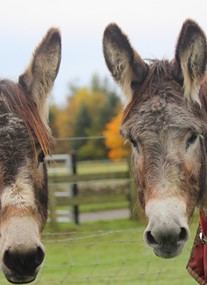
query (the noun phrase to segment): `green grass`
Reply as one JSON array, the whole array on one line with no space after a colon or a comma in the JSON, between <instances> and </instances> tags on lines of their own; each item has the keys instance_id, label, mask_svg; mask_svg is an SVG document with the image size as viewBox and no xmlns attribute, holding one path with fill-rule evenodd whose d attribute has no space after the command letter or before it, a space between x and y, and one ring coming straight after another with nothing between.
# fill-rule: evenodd
<instances>
[{"instance_id":1,"label":"green grass","mask_svg":"<svg viewBox=\"0 0 207 285\"><path fill-rule=\"evenodd\" d=\"M142 238L145 225L132 220L122 219L123 220L104 221L87 223L77 226L70 224L59 224L59 234L51 234L43 236L43 240L46 250L46 257L44 266L36 281L32 284L43 285L55 285L59 284L64 285L68 284L73 285L116 285L120 284L127 285L133 285L137 284L146 285L167 285L190 285L197 284L189 275L185 269L190 252L196 228L196 222L191 225L192 237L183 251L182 255L173 259L167 260L156 257L151 250L145 246ZM9 285L2 276L0 282L1 285ZM47 224L46 231L51 233L51 228Z\"/></svg>"},{"instance_id":2,"label":"green grass","mask_svg":"<svg viewBox=\"0 0 207 285\"><path fill-rule=\"evenodd\" d=\"M109 173L114 172L119 172L128 171L129 167L127 160L121 160L113 161L107 160L105 161L88 161L82 162L77 164L77 173L81 175L86 174ZM65 173L64 168L65 170L65 164L61 163L49 163L48 166L48 168L52 170L58 168L63 169L63 174ZM61 175L61 172L59 172L58 175Z\"/></svg>"},{"instance_id":3,"label":"green grass","mask_svg":"<svg viewBox=\"0 0 207 285\"><path fill-rule=\"evenodd\" d=\"M110 210L123 209L129 208L129 201L125 200L125 201L105 202L107 203L88 204L80 205L80 207L79 208L81 213L97 212L102 211ZM67 206L58 206L57 209L60 210L64 210L66 211L70 208Z\"/></svg>"},{"instance_id":4,"label":"green grass","mask_svg":"<svg viewBox=\"0 0 207 285\"><path fill-rule=\"evenodd\" d=\"M196 284L188 274L185 269L190 251L192 239L188 244L182 255L174 259L166 260L155 257L151 250L145 247L142 237L144 229L144 225L138 225L138 222L127 220L119 220L115 221L94 223L87 223L80 226L74 226L70 229L76 234L72 234L67 242L63 236L63 243L59 243L47 244L51 249L58 244L60 248L55 251L56 258L55 261L48 254L47 261L51 268L47 269L43 285L46 284L46 276L51 277L50 282L56 278L56 273L52 270L56 263L61 262L62 266L58 272L60 280L65 280L62 284L123 284L128 285L141 284L145 285L152 284L160 284L185 285ZM57 262L58 255L65 255ZM195 225L193 225L191 230L195 232Z\"/></svg>"},{"instance_id":5,"label":"green grass","mask_svg":"<svg viewBox=\"0 0 207 285\"><path fill-rule=\"evenodd\" d=\"M125 200L127 201L112 202L108 202L103 204L97 204L81 205L80 207L80 211L84 213L89 212L94 212L110 210L123 209L129 208L129 201Z\"/></svg>"},{"instance_id":6,"label":"green grass","mask_svg":"<svg viewBox=\"0 0 207 285\"><path fill-rule=\"evenodd\" d=\"M91 174L104 173L117 172L128 171L129 167L127 161L118 161L110 162L110 160L107 164L107 162L99 162L89 161L78 165L78 170L77 168L78 174Z\"/></svg>"}]
</instances>

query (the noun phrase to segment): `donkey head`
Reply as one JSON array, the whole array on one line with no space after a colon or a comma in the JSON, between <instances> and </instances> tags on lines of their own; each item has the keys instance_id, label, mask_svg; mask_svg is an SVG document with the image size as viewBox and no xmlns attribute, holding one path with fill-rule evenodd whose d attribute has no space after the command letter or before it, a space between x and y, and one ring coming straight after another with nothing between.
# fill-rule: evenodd
<instances>
[{"instance_id":1,"label":"donkey head","mask_svg":"<svg viewBox=\"0 0 207 285\"><path fill-rule=\"evenodd\" d=\"M134 175L138 190L138 194L141 205L148 219L148 225L144 234L144 238L148 245L152 246L156 255L166 258L174 257L180 253L189 236L189 220L193 213L195 207L201 205L206 185L206 152L205 148L207 131L205 101L205 68L207 59L206 38L199 26L193 20L187 20L183 25L178 40L174 59L170 61L164 60L153 60L146 63L132 48L127 37L116 24L110 24L104 32L103 47L106 63L114 78L120 85L127 100L127 106L125 107L121 129L122 135L132 143L132 159Z\"/></svg>"},{"instance_id":2,"label":"donkey head","mask_svg":"<svg viewBox=\"0 0 207 285\"><path fill-rule=\"evenodd\" d=\"M30 64L24 73L20 76L17 84L8 80L0 80L0 135L1 139L0 158L0 203L1 219L0 227L1 237L1 257L2 269L6 277L10 282L18 284L27 283L34 280L39 270L39 268L44 258L44 249L40 239L40 234L47 220L47 202L48 198L47 187L47 176L46 165L44 161L44 156L51 152L52 138L47 122L48 107L47 98L51 90L59 68L61 53L61 40L59 30L52 28L47 33L45 37L35 51Z\"/></svg>"}]
</instances>

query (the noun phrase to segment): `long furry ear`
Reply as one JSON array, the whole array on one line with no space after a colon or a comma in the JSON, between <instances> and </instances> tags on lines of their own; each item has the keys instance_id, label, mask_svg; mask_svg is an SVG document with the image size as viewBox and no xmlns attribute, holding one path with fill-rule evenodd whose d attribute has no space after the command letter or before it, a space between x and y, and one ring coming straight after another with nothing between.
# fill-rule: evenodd
<instances>
[{"instance_id":1,"label":"long furry ear","mask_svg":"<svg viewBox=\"0 0 207 285\"><path fill-rule=\"evenodd\" d=\"M207 50L206 37L204 33L197 23L191 20L186 20L183 25L179 36L177 44L175 57L175 61L178 67L179 72L179 77L182 77L184 81L184 95L187 100L192 101L197 101L200 106L199 93L200 86L205 75L206 66L207 60Z\"/></svg>"},{"instance_id":2,"label":"long furry ear","mask_svg":"<svg viewBox=\"0 0 207 285\"><path fill-rule=\"evenodd\" d=\"M58 72L61 59L61 36L59 30L55 28L51 28L36 49L29 65L23 74L19 78L19 84L26 90L29 95L31 95L38 109L40 115L43 121L46 121L48 116L48 106L47 99L50 92L53 86L56 77Z\"/></svg>"},{"instance_id":3,"label":"long furry ear","mask_svg":"<svg viewBox=\"0 0 207 285\"><path fill-rule=\"evenodd\" d=\"M135 91L141 84L144 80L148 72L148 67L137 53L133 50L127 37L116 24L111 24L106 27L104 32L103 39L103 51L105 59L107 66L111 73L114 79L121 87L124 94L127 98L128 103L132 98L133 94Z\"/></svg>"}]
</instances>

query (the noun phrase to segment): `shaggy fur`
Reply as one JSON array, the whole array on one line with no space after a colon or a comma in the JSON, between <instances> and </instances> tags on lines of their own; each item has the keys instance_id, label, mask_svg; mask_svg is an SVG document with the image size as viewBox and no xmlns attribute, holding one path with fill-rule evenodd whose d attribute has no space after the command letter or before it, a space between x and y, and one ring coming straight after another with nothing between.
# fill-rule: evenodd
<instances>
[{"instance_id":1,"label":"shaggy fur","mask_svg":"<svg viewBox=\"0 0 207 285\"><path fill-rule=\"evenodd\" d=\"M104 32L103 47L106 63L114 78L120 85L127 100L127 105L124 110L123 120L120 133L132 143L132 159L134 175L138 190L139 200L149 220L148 226L145 232L145 239L148 244L153 247L156 254L167 258L172 257L180 253L189 236L188 222L196 206L206 208L206 150L207 128L206 102L207 94L206 90L207 82L205 71L207 59L207 48L205 34L193 20L187 20L183 25L177 43L174 59L170 61L166 60L152 60L145 63L131 46L127 37L116 24L109 25Z\"/></svg>"},{"instance_id":2,"label":"shaggy fur","mask_svg":"<svg viewBox=\"0 0 207 285\"><path fill-rule=\"evenodd\" d=\"M44 161L44 156L51 153L53 146L53 139L47 122L48 108L47 99L51 90L59 68L61 53L61 40L59 30L52 28L48 32L36 50L29 66L20 78L18 83L7 80L0 80L0 135L1 139L0 158L0 196L1 202L0 206L1 214L1 263L3 272L8 280L13 283L27 283L34 280L39 270L41 264L44 258L44 249L40 239L40 234L47 220L47 214L48 194L46 165Z\"/></svg>"}]
</instances>

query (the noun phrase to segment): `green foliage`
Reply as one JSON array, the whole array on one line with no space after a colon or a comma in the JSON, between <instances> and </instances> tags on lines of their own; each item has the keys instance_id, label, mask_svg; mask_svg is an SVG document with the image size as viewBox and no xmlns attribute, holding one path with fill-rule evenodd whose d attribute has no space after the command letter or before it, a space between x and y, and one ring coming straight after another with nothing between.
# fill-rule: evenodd
<instances>
[{"instance_id":1,"label":"green foliage","mask_svg":"<svg viewBox=\"0 0 207 285\"><path fill-rule=\"evenodd\" d=\"M49 118L50 126L52 129L54 138L55 137L57 137L58 133L58 131L56 123L57 119L59 115L59 110L57 106L53 104L53 105L50 106Z\"/></svg>"},{"instance_id":2,"label":"green foliage","mask_svg":"<svg viewBox=\"0 0 207 285\"><path fill-rule=\"evenodd\" d=\"M79 111L77 114L76 119L74 123L74 131L73 136L76 137L87 137L88 135L88 128L91 126L92 120L91 116L87 107L85 104L81 104ZM85 139L81 139L79 140L75 140L71 142L71 145L72 149L79 149L85 146Z\"/></svg>"},{"instance_id":3,"label":"green foliage","mask_svg":"<svg viewBox=\"0 0 207 285\"><path fill-rule=\"evenodd\" d=\"M93 140L89 139L79 150L78 154L81 158L86 160L95 159L100 159L105 158L107 154L106 151L105 146L102 140L98 141L98 144L96 140Z\"/></svg>"}]
</instances>

